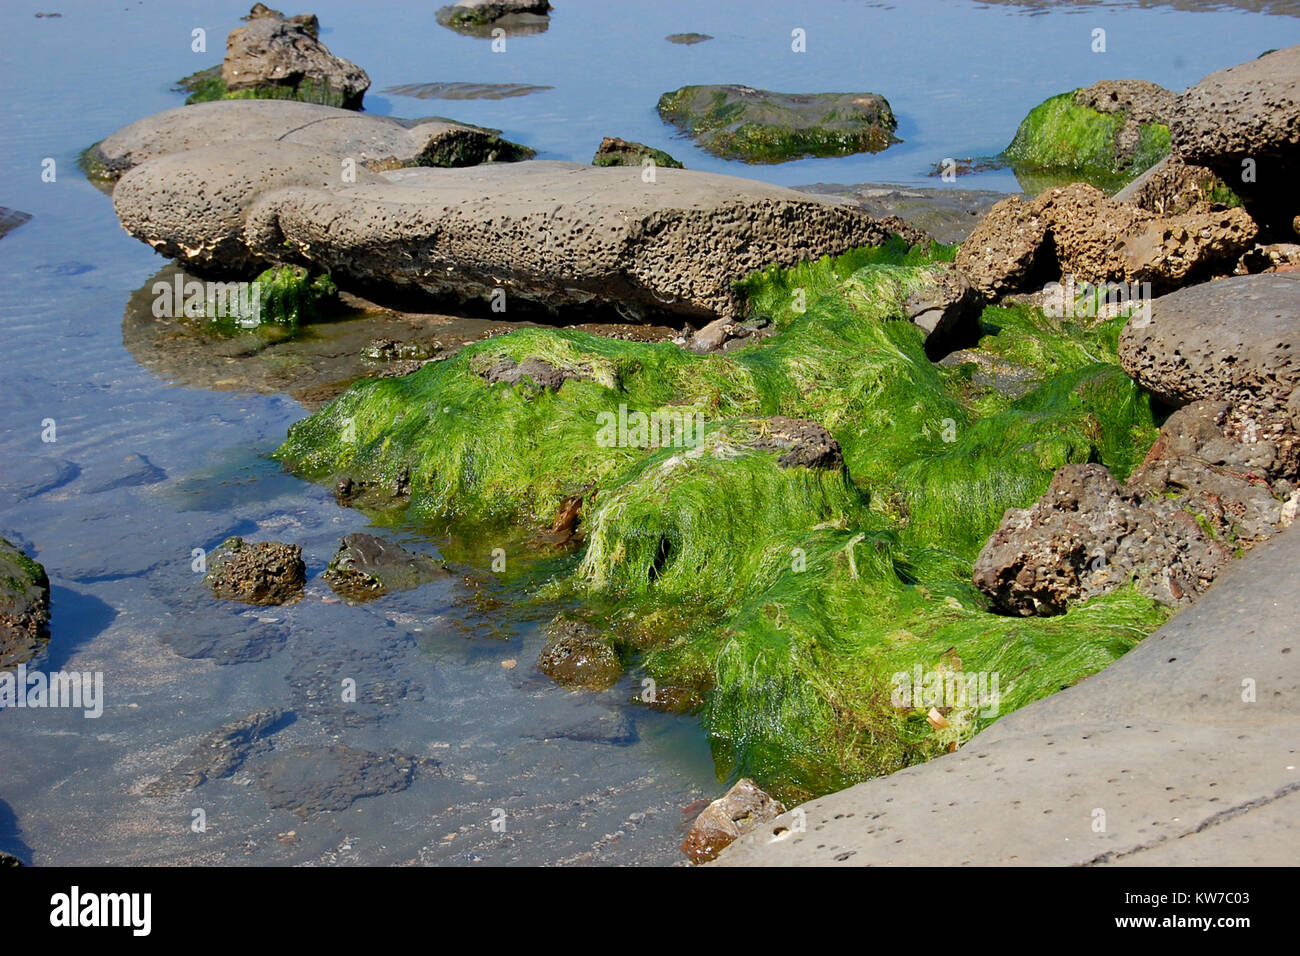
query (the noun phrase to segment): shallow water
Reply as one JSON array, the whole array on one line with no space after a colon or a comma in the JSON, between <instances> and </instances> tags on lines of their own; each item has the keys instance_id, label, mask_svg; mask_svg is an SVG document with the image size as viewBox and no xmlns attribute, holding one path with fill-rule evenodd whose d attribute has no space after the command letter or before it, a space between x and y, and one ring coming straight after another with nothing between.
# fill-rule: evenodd
<instances>
[{"instance_id":1,"label":"shallow water","mask_svg":"<svg viewBox=\"0 0 1300 956\"><path fill-rule=\"evenodd\" d=\"M265 457L305 412L290 386L265 375L240 392L241 363L176 371L123 344L127 301L164 263L119 229L109 201L75 169L82 148L138 117L182 103L171 82L220 60L225 37L247 2L54 3L62 18L35 19L36 6L7 3L0 12L1 204L34 215L0 240L0 531L45 564L53 585L52 643L31 668L104 672L106 702L98 720L67 709L0 712L0 848L32 863L438 863L675 862L687 805L721 792L698 721L631 706L637 674L606 695L571 696L535 672L545 612L521 608L481 565L498 541L462 542L456 576L360 607L338 602L317 577L342 536L368 523L324 490L285 475ZM781 184L887 182L941 186L927 171L943 157L992 154L1007 143L1025 112L1048 95L1102 78L1142 77L1179 90L1208 72L1300 40L1297 4L1267 4L1272 16L1227 6L982 4L950 2L784 4L747 2L625 4L561 0L546 33L509 39L505 54L435 25L435 4L314 2L327 45L369 70L375 91L406 84L469 83L552 86L525 96L439 101L373 92L369 111L412 117L435 111L500 129L548 158L587 161L604 135L660 145L693 168L746 175ZM659 93L694 82L737 82L789 91L875 90L891 100L904 142L878 155L750 167L713 158L678 137L654 114ZM290 608L250 609L208 598L190 556L234 534L302 543L309 570L308 596ZM153 797L149 787L221 724L272 707L292 715L232 775L184 793ZM366 784L301 759L337 743L371 755L376 768L392 750L416 760L407 786L387 775L346 809L303 814L277 807L287 786L303 799L340 800L337 784ZM436 552L441 539L411 527L384 531L413 549ZM960 186L1014 190L1010 172L964 178ZM691 46L666 43L665 35L691 31L715 37ZM343 677L357 680L358 704L344 704L336 689ZM208 54L190 52L192 28L207 28ZM1107 29L1109 53L1089 52L1094 27ZM807 30L808 53L789 51L793 28ZM56 161L56 182L40 181L44 158ZM205 811L206 832L192 830L195 809ZM47 418L55 420L55 442L41 441ZM475 595L499 590L502 605Z\"/></svg>"}]
</instances>

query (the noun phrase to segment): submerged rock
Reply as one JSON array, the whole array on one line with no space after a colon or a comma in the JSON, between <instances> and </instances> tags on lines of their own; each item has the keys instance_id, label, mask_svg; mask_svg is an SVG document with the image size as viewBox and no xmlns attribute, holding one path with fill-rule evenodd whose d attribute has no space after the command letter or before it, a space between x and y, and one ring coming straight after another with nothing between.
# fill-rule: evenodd
<instances>
[{"instance_id":1,"label":"submerged rock","mask_svg":"<svg viewBox=\"0 0 1300 956\"><path fill-rule=\"evenodd\" d=\"M32 218L31 214L7 207L0 206L0 238L6 235L21 226Z\"/></svg>"},{"instance_id":2,"label":"submerged rock","mask_svg":"<svg viewBox=\"0 0 1300 956\"><path fill-rule=\"evenodd\" d=\"M362 533L346 535L322 576L336 593L353 600L362 601L373 599L394 591L409 590L447 573L442 563L424 555L415 554L398 545L373 535Z\"/></svg>"},{"instance_id":3,"label":"submerged rock","mask_svg":"<svg viewBox=\"0 0 1300 956\"><path fill-rule=\"evenodd\" d=\"M668 42L680 45L692 45L714 39L711 35L699 33L689 32L687 33L681 33L671 34L665 37Z\"/></svg>"},{"instance_id":4,"label":"submerged rock","mask_svg":"<svg viewBox=\"0 0 1300 956\"><path fill-rule=\"evenodd\" d=\"M549 13L552 8L548 0L458 0L454 3L440 8L436 12L437 23L459 32L481 36L491 35L489 31L494 28L504 29L509 34L526 34L546 31L549 21Z\"/></svg>"},{"instance_id":5,"label":"submerged rock","mask_svg":"<svg viewBox=\"0 0 1300 956\"><path fill-rule=\"evenodd\" d=\"M302 746L275 752L256 768L258 781L273 808L291 810L303 818L319 812L345 810L360 798L398 792L407 788L413 779L416 763L412 757L396 752L376 753L337 744L326 747Z\"/></svg>"},{"instance_id":6,"label":"submerged rock","mask_svg":"<svg viewBox=\"0 0 1300 956\"><path fill-rule=\"evenodd\" d=\"M310 102L318 102L353 110L360 109L364 94L370 85L369 75L356 64L332 54L318 38L319 25L314 14L289 17L258 3L249 14L247 25L233 30L228 34L226 54L221 73L221 80L229 94L284 95Z\"/></svg>"},{"instance_id":7,"label":"submerged rock","mask_svg":"<svg viewBox=\"0 0 1300 956\"><path fill-rule=\"evenodd\" d=\"M1022 123L1003 155L1025 182L1055 175L1088 182L1112 192L1168 154L1170 137L1168 121L1176 95L1156 84L1140 80L1105 80L1086 88L1055 96L1034 108Z\"/></svg>"},{"instance_id":8,"label":"submerged rock","mask_svg":"<svg viewBox=\"0 0 1300 956\"><path fill-rule=\"evenodd\" d=\"M224 542L211 558L204 582L217 597L257 605L278 605L295 601L300 597L305 585L306 574L300 546L274 542L245 543L241 537L232 537Z\"/></svg>"},{"instance_id":9,"label":"submerged rock","mask_svg":"<svg viewBox=\"0 0 1300 956\"><path fill-rule=\"evenodd\" d=\"M14 667L32 658L48 642L49 602L49 582L45 569L12 543L0 537L0 670Z\"/></svg>"},{"instance_id":10,"label":"submerged rock","mask_svg":"<svg viewBox=\"0 0 1300 956\"><path fill-rule=\"evenodd\" d=\"M684 168L683 164L663 151L638 142L628 141L614 137L604 137L593 158L592 165L604 167L609 166L644 166L649 161L658 167L675 168Z\"/></svg>"},{"instance_id":11,"label":"submerged rock","mask_svg":"<svg viewBox=\"0 0 1300 956\"><path fill-rule=\"evenodd\" d=\"M885 97L874 93L835 93L803 94L779 93L737 85L686 86L662 95L657 106L660 117L696 139L703 148L720 157L754 163L778 163L806 156L841 156L864 152L878 152L899 141L894 135L897 122Z\"/></svg>"},{"instance_id":12,"label":"submerged rock","mask_svg":"<svg viewBox=\"0 0 1300 956\"><path fill-rule=\"evenodd\" d=\"M405 121L315 104L287 101L250 99L203 103L166 110L130 124L88 149L83 161L91 178L114 181L132 168L157 157L215 146L236 147L258 142L279 143L317 149L333 155L333 183L343 183L348 166L381 169L415 165L462 165L491 161L513 161L531 156L533 151L499 138L497 131L446 120ZM236 155L225 173L238 176L237 164L244 159ZM292 166L292 154L286 153L279 164ZM178 181L173 187L183 191L193 185Z\"/></svg>"},{"instance_id":13,"label":"submerged rock","mask_svg":"<svg viewBox=\"0 0 1300 956\"><path fill-rule=\"evenodd\" d=\"M228 777L241 767L247 758L268 748L266 737L278 729L285 716L283 710L271 709L252 713L224 725L202 738L189 755L150 786L148 792L157 797L194 789L210 780Z\"/></svg>"},{"instance_id":14,"label":"submerged rock","mask_svg":"<svg viewBox=\"0 0 1300 956\"><path fill-rule=\"evenodd\" d=\"M1253 216L1261 223L1277 231L1279 237L1294 236L1293 220L1300 212L1300 45L1264 54L1255 60L1210 74L1178 96L1170 123L1174 151L1184 162L1210 168L1241 196Z\"/></svg>"},{"instance_id":15,"label":"submerged rock","mask_svg":"<svg viewBox=\"0 0 1300 956\"><path fill-rule=\"evenodd\" d=\"M555 618L548 627L548 639L538 659L538 668L557 683L564 687L594 690L603 690L613 685L623 673L623 667L616 650L610 641L591 625L560 615Z\"/></svg>"},{"instance_id":16,"label":"submerged rock","mask_svg":"<svg viewBox=\"0 0 1300 956\"><path fill-rule=\"evenodd\" d=\"M465 169L406 169L383 174L384 184L287 189L264 195L250 212L245 236L252 253L266 257L295 255L343 281L387 284L462 299L488 298L498 293L546 307L614 307L631 319L667 314L679 316L735 316L740 302L733 281L771 264L789 264L884 241L896 230L920 237L902 223L878 221L852 206L746 180L684 170L660 169L652 184L619 170L558 162L534 162Z\"/></svg>"},{"instance_id":17,"label":"submerged rock","mask_svg":"<svg viewBox=\"0 0 1300 956\"><path fill-rule=\"evenodd\" d=\"M713 860L727 846L742 835L775 818L787 810L784 805L764 792L750 779L742 778L722 797L710 803L696 819L681 849L692 862L698 864Z\"/></svg>"}]
</instances>

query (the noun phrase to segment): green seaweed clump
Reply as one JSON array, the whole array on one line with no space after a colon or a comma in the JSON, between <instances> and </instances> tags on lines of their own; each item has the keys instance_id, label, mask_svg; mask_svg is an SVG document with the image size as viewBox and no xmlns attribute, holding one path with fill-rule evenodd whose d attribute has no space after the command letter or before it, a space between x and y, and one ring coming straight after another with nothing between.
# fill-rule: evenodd
<instances>
[{"instance_id":1,"label":"green seaweed clump","mask_svg":"<svg viewBox=\"0 0 1300 956\"><path fill-rule=\"evenodd\" d=\"M1045 491L1055 469L1070 462L1103 462L1121 478L1140 461L1157 434L1149 399L1120 368L1115 350L1122 318L1092 325L1063 323L1027 306L988 309L971 360L938 365L926 357L923 332L905 319L904 302L953 257L951 246L910 247L897 238L884 246L752 275L739 284L750 314L770 317L776 334L722 354L697 356L668 343L626 342L564 329L526 328L478 344L402 378L359 381L332 404L294 426L275 456L299 475L325 483L403 490L383 502L413 520L471 529L508 525L545 529L567 501L582 500L581 546L537 593L538 601L582 601L667 700L700 700L720 779L742 772L782 796L799 800L908 765L959 745L1000 715L1076 682L1116 659L1165 619L1164 609L1128 587L1049 618L1005 618L992 613L970 579L974 559L1007 508L1029 506ZM812 456L795 456L784 438L792 421L833 436ZM974 373L988 363L1016 366L1018 387L1013 393ZM975 697L935 699L917 689L970 684ZM536 371L501 381L500 368Z\"/></svg>"},{"instance_id":2,"label":"green seaweed clump","mask_svg":"<svg viewBox=\"0 0 1300 956\"><path fill-rule=\"evenodd\" d=\"M1076 101L1076 90L1052 97L1035 107L1022 122L1011 143L1004 152L1003 159L1012 165L1026 192L1032 195L1048 187L1076 181L1089 182L1111 195L1169 153L1170 132L1166 124L1151 122L1138 124L1136 141L1127 143L1123 134L1130 119L1125 111L1104 113Z\"/></svg>"}]
</instances>

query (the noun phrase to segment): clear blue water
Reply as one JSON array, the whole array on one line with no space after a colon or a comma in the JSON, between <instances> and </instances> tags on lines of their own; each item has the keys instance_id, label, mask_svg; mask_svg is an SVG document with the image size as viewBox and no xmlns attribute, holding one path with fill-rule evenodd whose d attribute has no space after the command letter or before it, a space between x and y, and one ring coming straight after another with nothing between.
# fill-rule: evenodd
<instances>
[{"instance_id":1,"label":"clear blue water","mask_svg":"<svg viewBox=\"0 0 1300 956\"><path fill-rule=\"evenodd\" d=\"M46 564L53 586L52 644L32 667L105 672L106 705L98 721L64 710L0 711L0 848L35 863L440 863L675 862L687 805L720 792L699 723L627 706L637 675L607 695L571 696L535 673L541 623L513 607L482 611L458 577L358 608L335 602L317 576L344 533L366 527L363 515L338 507L326 491L284 475L264 457L306 411L290 397L177 387L138 365L122 344L123 306L163 261L119 230L109 199L84 180L74 162L84 147L143 115L181 104L172 82L221 59L225 35L249 4L201 2L5 3L0 11L0 203L35 216L0 242L0 531ZM1272 4L1275 14L1119 4L1027 6L910 0L906 3L612 2L559 1L547 33L509 39L505 53L437 26L432 2L312 2L330 48L364 66L374 80L367 110L410 117L437 114L500 128L547 158L587 161L605 134L661 145L692 168L746 175L782 184L880 182L941 185L926 174L942 157L993 154L1008 142L1024 113L1047 96L1103 78L1139 77L1179 90L1206 73L1300 41L1295 4ZM881 154L750 167L709 157L657 120L657 96L686 83L735 82L787 91L874 90L891 100L904 142ZM169 798L149 796L147 787L221 723L272 706L297 716L272 738L275 752L337 744L427 758L408 788L304 819L271 805L257 780L271 754L254 754L236 775ZM311 578L306 599L291 608L249 610L207 599L190 567L191 548L211 548L230 533L302 543ZM541 83L555 89L507 100L418 100L381 92L391 85L434 82ZM325 693L342 674L374 692L352 712ZM990 173L958 185L1014 190L1010 173ZM434 551L436 541L408 528L389 532L411 547ZM663 36L691 30L716 37L695 47L668 44ZM192 28L207 28L208 53L190 52ZM1108 53L1089 51L1093 28L1107 29ZM792 29L806 30L808 53L790 52ZM40 181L45 157L58 164L55 183ZM55 419L57 441L42 442L42 420ZM194 809L206 811L207 832L191 831ZM493 809L506 811L506 832L492 830ZM635 743L601 742L633 727ZM145 474L129 455L143 455L159 471ZM58 19L35 19L37 9L61 11Z\"/></svg>"}]
</instances>

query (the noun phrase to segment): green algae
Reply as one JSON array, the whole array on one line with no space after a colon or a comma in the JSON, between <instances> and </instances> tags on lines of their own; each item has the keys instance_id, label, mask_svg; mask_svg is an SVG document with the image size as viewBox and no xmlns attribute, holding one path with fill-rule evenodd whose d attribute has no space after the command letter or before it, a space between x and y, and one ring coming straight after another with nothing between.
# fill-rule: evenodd
<instances>
[{"instance_id":1,"label":"green algae","mask_svg":"<svg viewBox=\"0 0 1300 956\"><path fill-rule=\"evenodd\" d=\"M1117 364L1116 345L1122 320L1063 322L1025 306L987 309L976 356L1015 364L1026 372L1025 389L1017 397L975 382L969 366L941 367L926 359L923 332L901 318L907 294L931 281L954 252L948 247L909 248L898 239L885 246L753 275L739 284L750 314L770 316L779 334L720 355L695 356L667 343L625 342L562 329L523 329L476 345L403 378L361 381L320 413L294 425L276 457L304 477L331 483L343 476L378 485L408 479L407 519L472 527L500 524L547 527L565 498L583 496L583 548L538 592L540 601L585 601L666 694L700 695L720 778L743 772L786 797L803 798L906 765L961 743L992 719L1098 671L1163 621L1166 611L1131 589L1122 589L1053 618L1010 619L992 614L970 580L974 559L1007 508L1028 506L1045 491L1055 468L1069 462L1102 462L1123 478L1141 459L1157 433L1149 401ZM1002 682L999 708L944 707L936 729L926 708L891 701L892 675L919 666L925 672L996 673ZM843 449L844 467L783 467L761 440L773 414L814 420L830 430ZM695 415L702 424L691 442L607 441L601 425L614 415ZM543 360L569 376L558 389L487 383L486 371L502 358Z\"/></svg>"},{"instance_id":2,"label":"green algae","mask_svg":"<svg viewBox=\"0 0 1300 956\"><path fill-rule=\"evenodd\" d=\"M185 105L223 100L250 99L267 99L292 100L341 108L356 108L345 95L329 86L305 77L293 85L267 85L231 91L222 78L222 67L218 65L198 72L177 81L176 90L189 93Z\"/></svg>"},{"instance_id":3,"label":"green algae","mask_svg":"<svg viewBox=\"0 0 1300 956\"><path fill-rule=\"evenodd\" d=\"M736 86L686 86L662 95L657 106L660 117L695 138L712 154L749 163L778 163L806 156L828 157L881 151L898 141L894 134L897 122L887 101L877 94L849 93L787 94Z\"/></svg>"},{"instance_id":4,"label":"green algae","mask_svg":"<svg viewBox=\"0 0 1300 956\"><path fill-rule=\"evenodd\" d=\"M1021 123L1011 143L1003 153L1003 159L1011 165L1026 192L1032 195L1049 187L1076 181L1088 182L1112 194L1169 153L1171 131L1162 123L1147 123L1139 126L1137 146L1129 153L1119 147L1118 140L1128 118L1124 112L1104 113L1076 103L1076 90L1052 97L1035 107Z\"/></svg>"}]
</instances>

